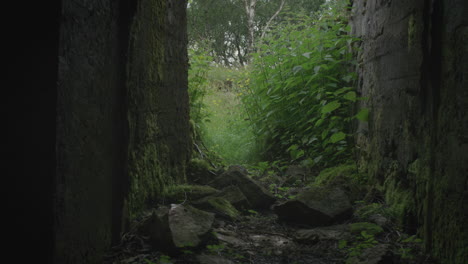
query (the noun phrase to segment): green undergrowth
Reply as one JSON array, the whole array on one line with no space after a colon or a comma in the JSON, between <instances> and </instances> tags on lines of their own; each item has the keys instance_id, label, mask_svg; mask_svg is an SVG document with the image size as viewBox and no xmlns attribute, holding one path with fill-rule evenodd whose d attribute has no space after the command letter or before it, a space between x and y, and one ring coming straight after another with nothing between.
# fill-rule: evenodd
<instances>
[{"instance_id":1,"label":"green undergrowth","mask_svg":"<svg viewBox=\"0 0 468 264\"><path fill-rule=\"evenodd\" d=\"M357 113L352 110L357 101L365 99L359 97L355 90L357 74L353 70L357 63L355 56L357 52L355 43L358 39L350 35L350 28L347 24L346 5L345 1L330 1L318 16L319 18L297 15L288 20L274 26L274 30L260 43L253 59L249 85L245 89L243 101L254 124L254 132L259 143L263 144L263 157L270 160L287 160L304 163L322 168L330 167L344 162L352 157L353 143L353 133L350 125L356 120L367 121L367 108Z\"/></svg>"},{"instance_id":2,"label":"green undergrowth","mask_svg":"<svg viewBox=\"0 0 468 264\"><path fill-rule=\"evenodd\" d=\"M247 73L246 69L227 68L213 63L211 57L200 51L189 50L190 60L189 83L189 91L191 107L191 116L193 131L196 147L195 153L199 154L224 165L231 164L246 164L256 162L257 155L255 135L254 136L252 124L244 108L240 99L243 95L241 89L245 86L248 81L245 77Z\"/></svg>"},{"instance_id":3,"label":"green undergrowth","mask_svg":"<svg viewBox=\"0 0 468 264\"><path fill-rule=\"evenodd\" d=\"M327 168L321 171L315 179L310 185L315 186L339 186L344 189L344 190L352 201L356 201L361 200L365 197L369 189L367 182L367 177L363 174L358 172L357 167L355 163L345 163L333 167Z\"/></svg>"},{"instance_id":4,"label":"green undergrowth","mask_svg":"<svg viewBox=\"0 0 468 264\"><path fill-rule=\"evenodd\" d=\"M209 76L210 80L210 85L207 90L207 94L204 100L206 117L203 121L203 129L201 129L202 138L209 149L223 158L226 164L241 164L252 163L256 157L256 144L250 120L244 109L240 100L242 93L238 91L238 87L244 85L238 81L239 75L243 75L243 71L218 67L214 67L210 72Z\"/></svg>"}]
</instances>

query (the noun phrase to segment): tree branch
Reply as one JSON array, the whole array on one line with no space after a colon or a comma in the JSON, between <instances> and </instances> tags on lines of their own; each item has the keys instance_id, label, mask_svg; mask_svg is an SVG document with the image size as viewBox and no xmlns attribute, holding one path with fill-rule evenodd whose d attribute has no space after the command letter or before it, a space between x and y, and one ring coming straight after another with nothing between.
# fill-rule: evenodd
<instances>
[{"instance_id":1,"label":"tree branch","mask_svg":"<svg viewBox=\"0 0 468 264\"><path fill-rule=\"evenodd\" d=\"M260 39L263 39L271 23L279 14L282 10L286 1L287 0L282 0L279 8L278 9L268 21L265 26L265 27L262 32Z\"/></svg>"}]
</instances>

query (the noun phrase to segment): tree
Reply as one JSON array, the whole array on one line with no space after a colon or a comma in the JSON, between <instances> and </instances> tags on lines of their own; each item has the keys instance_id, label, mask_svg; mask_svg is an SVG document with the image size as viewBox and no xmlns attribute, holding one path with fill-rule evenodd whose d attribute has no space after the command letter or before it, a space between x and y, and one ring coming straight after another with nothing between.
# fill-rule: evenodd
<instances>
[{"instance_id":1,"label":"tree","mask_svg":"<svg viewBox=\"0 0 468 264\"><path fill-rule=\"evenodd\" d=\"M325 0L191 0L188 5L188 21L189 43L190 47L195 48L208 50L216 62L229 66L237 64L242 66L248 63L250 54L255 51L256 41L264 37L270 29L271 25L284 19L286 12L292 10L306 14L310 14L316 11Z\"/></svg>"}]
</instances>

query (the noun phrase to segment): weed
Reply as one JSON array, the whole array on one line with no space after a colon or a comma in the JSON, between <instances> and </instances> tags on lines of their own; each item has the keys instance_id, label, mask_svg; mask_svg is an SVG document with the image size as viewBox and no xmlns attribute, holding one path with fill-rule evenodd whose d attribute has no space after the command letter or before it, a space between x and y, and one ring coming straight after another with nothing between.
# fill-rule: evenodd
<instances>
[{"instance_id":1,"label":"weed","mask_svg":"<svg viewBox=\"0 0 468 264\"><path fill-rule=\"evenodd\" d=\"M206 247L209 251L210 253L220 255L223 250L225 249L225 245L221 244L217 244L219 245L207 245Z\"/></svg>"},{"instance_id":2,"label":"weed","mask_svg":"<svg viewBox=\"0 0 468 264\"><path fill-rule=\"evenodd\" d=\"M328 166L350 158L352 145L349 123L354 119L365 121L365 113L352 114L351 107L359 98L354 89L356 74L349 69L356 64L353 44L357 39L347 34L350 29L340 18L343 14L340 9L332 10L326 9L319 20L306 16L298 16L278 25L269 37L265 38L254 57L249 85L243 88L243 101L254 124L254 131L260 143L265 143L265 158L270 159L283 159L293 161L309 160L310 165Z\"/></svg>"},{"instance_id":3,"label":"weed","mask_svg":"<svg viewBox=\"0 0 468 264\"><path fill-rule=\"evenodd\" d=\"M362 254L363 250L369 248L374 247L377 243L378 245L378 241L375 240L375 236L371 234L369 234L365 231L362 231L355 239L354 241L349 242L345 240L340 240L338 243L338 248L342 249L346 249L349 257L358 257Z\"/></svg>"}]
</instances>

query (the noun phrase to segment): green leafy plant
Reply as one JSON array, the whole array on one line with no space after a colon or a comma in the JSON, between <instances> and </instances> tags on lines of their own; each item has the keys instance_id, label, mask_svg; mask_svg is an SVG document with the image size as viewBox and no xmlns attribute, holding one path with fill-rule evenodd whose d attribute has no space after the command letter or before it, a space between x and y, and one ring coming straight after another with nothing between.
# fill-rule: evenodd
<instances>
[{"instance_id":1,"label":"green leafy plant","mask_svg":"<svg viewBox=\"0 0 468 264\"><path fill-rule=\"evenodd\" d=\"M157 264L173 264L173 263L170 257L166 255L161 255L158 260ZM156 264L156 263L150 260L146 259L144 259L147 264Z\"/></svg>"},{"instance_id":2,"label":"green leafy plant","mask_svg":"<svg viewBox=\"0 0 468 264\"><path fill-rule=\"evenodd\" d=\"M356 115L352 114L353 105L360 99L354 88L357 75L351 70L356 64L354 43L358 39L348 34L350 29L345 20L344 4L325 7L318 19L307 16L296 16L276 26L260 45L257 53L253 55L253 60L249 86L243 88L243 101L254 124L254 131L260 144L265 144L265 159L298 161L307 160L314 165L325 167L347 159L351 156L352 143L350 124L355 119L364 121L368 113L363 110Z\"/></svg>"},{"instance_id":3,"label":"green leafy plant","mask_svg":"<svg viewBox=\"0 0 468 264\"><path fill-rule=\"evenodd\" d=\"M356 236L355 240L350 242L345 240L340 240L338 243L338 248L341 249L346 249L349 257L358 257L362 254L363 250L369 248L373 247L379 243L376 239L375 241L375 236L366 232L367 231L363 231L357 236Z\"/></svg>"},{"instance_id":4,"label":"green leafy plant","mask_svg":"<svg viewBox=\"0 0 468 264\"><path fill-rule=\"evenodd\" d=\"M401 256L402 259L413 260L416 256L416 252L420 252L416 249L418 249L421 247L423 240L414 235L412 236L407 237L409 238L401 239L401 243L400 247L397 252L397 254Z\"/></svg>"},{"instance_id":5,"label":"green leafy plant","mask_svg":"<svg viewBox=\"0 0 468 264\"><path fill-rule=\"evenodd\" d=\"M184 252L182 253L189 255L194 254L194 252L190 250L185 249L181 251Z\"/></svg>"},{"instance_id":6,"label":"green leafy plant","mask_svg":"<svg viewBox=\"0 0 468 264\"><path fill-rule=\"evenodd\" d=\"M174 262L172 262L170 257L166 255L162 255L159 259L159 264L171 264Z\"/></svg>"},{"instance_id":7,"label":"green leafy plant","mask_svg":"<svg viewBox=\"0 0 468 264\"><path fill-rule=\"evenodd\" d=\"M294 199L295 197L295 195L290 195L288 194L291 188L292 187L284 186L278 186L277 184L273 183L269 185L269 190L276 198L281 199Z\"/></svg>"},{"instance_id":8,"label":"green leafy plant","mask_svg":"<svg viewBox=\"0 0 468 264\"><path fill-rule=\"evenodd\" d=\"M220 255L223 250L225 249L225 245L221 244L217 244L219 245L207 245L206 248L211 252L209 253Z\"/></svg>"},{"instance_id":9,"label":"green leafy plant","mask_svg":"<svg viewBox=\"0 0 468 264\"><path fill-rule=\"evenodd\" d=\"M258 212L252 209L247 210L248 214L249 213L253 216L257 216L260 214Z\"/></svg>"},{"instance_id":10,"label":"green leafy plant","mask_svg":"<svg viewBox=\"0 0 468 264\"><path fill-rule=\"evenodd\" d=\"M206 95L207 91L207 83L208 81L207 76L209 68L209 62L213 59L204 52L200 51L196 51L192 49L189 49L189 60L190 64L188 77L188 81L189 87L188 87L190 107L190 112L191 118L194 123L196 132L199 132L201 123L203 119L207 117L203 110L206 107L203 99Z\"/></svg>"},{"instance_id":11,"label":"green leafy plant","mask_svg":"<svg viewBox=\"0 0 468 264\"><path fill-rule=\"evenodd\" d=\"M203 105L201 113L202 117L200 127L200 137L208 149L222 158L225 164L252 164L258 161L255 137L253 133L250 119L242 106L241 98L243 95L241 89L249 82L246 71L241 69L232 69L218 65L213 64L208 71L206 76L207 80L205 93L203 97Z\"/></svg>"}]
</instances>

